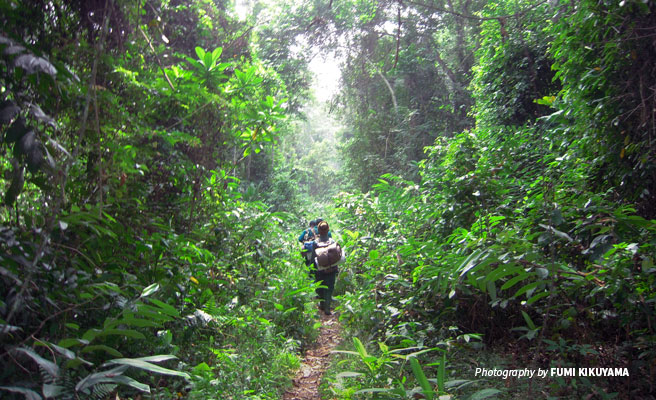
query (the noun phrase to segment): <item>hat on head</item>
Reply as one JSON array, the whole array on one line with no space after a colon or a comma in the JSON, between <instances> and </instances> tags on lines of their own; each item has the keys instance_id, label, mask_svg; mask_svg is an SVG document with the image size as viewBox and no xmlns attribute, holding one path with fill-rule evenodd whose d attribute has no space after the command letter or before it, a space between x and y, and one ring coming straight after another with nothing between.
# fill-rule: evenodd
<instances>
[{"instance_id":1,"label":"hat on head","mask_svg":"<svg viewBox=\"0 0 656 400\"><path fill-rule=\"evenodd\" d=\"M319 234L323 235L328 233L329 229L329 226L327 222L323 221L321 221L318 225L318 230Z\"/></svg>"}]
</instances>

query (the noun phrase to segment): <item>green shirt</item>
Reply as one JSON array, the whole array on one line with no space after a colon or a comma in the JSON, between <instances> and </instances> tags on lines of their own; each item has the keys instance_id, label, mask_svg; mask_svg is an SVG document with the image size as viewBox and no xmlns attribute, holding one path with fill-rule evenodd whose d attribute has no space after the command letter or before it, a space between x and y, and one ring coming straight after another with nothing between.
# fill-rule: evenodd
<instances>
[{"instance_id":1,"label":"green shirt","mask_svg":"<svg viewBox=\"0 0 656 400\"><path fill-rule=\"evenodd\" d=\"M318 238L318 233L316 232L316 228L314 228L310 227L302 232L298 239L300 243L301 242L304 242Z\"/></svg>"}]
</instances>

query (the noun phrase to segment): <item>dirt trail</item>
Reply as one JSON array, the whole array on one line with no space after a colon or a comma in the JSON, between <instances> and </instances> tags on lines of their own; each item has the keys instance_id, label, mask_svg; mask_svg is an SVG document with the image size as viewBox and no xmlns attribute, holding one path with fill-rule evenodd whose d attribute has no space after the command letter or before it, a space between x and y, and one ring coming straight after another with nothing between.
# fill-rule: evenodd
<instances>
[{"instance_id":1,"label":"dirt trail","mask_svg":"<svg viewBox=\"0 0 656 400\"><path fill-rule=\"evenodd\" d=\"M327 316L320 312L322 325L317 340L307 352L302 362L302 365L293 381L293 388L283 395L283 400L321 400L318 390L323 374L329 365L331 352L338 344L341 338L340 334L341 328L336 315Z\"/></svg>"}]
</instances>

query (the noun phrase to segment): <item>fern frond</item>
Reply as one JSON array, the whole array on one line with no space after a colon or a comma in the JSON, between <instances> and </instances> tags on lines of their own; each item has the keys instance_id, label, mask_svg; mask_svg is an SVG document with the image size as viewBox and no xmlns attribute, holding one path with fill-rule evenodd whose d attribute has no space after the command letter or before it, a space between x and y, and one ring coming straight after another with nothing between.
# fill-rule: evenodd
<instances>
[{"instance_id":1,"label":"fern frond","mask_svg":"<svg viewBox=\"0 0 656 400\"><path fill-rule=\"evenodd\" d=\"M185 323L188 327L197 328L205 327L209 324L214 321L214 317L206 312L201 310L197 309L193 314L187 315L185 319Z\"/></svg>"},{"instance_id":2,"label":"fern frond","mask_svg":"<svg viewBox=\"0 0 656 400\"><path fill-rule=\"evenodd\" d=\"M98 384L93 387L93 391L91 395L91 399L96 400L103 400L109 397L109 395L113 393L116 389L118 385L112 384Z\"/></svg>"}]
</instances>

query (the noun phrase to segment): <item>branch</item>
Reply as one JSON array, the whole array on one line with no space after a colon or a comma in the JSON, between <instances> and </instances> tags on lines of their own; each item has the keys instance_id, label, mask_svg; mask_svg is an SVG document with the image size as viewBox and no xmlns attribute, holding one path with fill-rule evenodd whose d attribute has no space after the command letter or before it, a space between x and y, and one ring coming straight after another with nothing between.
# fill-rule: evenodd
<instances>
[{"instance_id":1,"label":"branch","mask_svg":"<svg viewBox=\"0 0 656 400\"><path fill-rule=\"evenodd\" d=\"M27 336L17 344L17 346L24 345L31 338L38 340L35 337L45 326L47 322L63 314L90 303L94 301L102 295L98 294L97 295L83 302L58 311L42 320L41 322L34 332ZM0 358L4 357L4 356L9 354L10 350L8 345L4 352L0 354Z\"/></svg>"},{"instance_id":2,"label":"branch","mask_svg":"<svg viewBox=\"0 0 656 400\"><path fill-rule=\"evenodd\" d=\"M227 45L223 48L224 51L231 48L235 43L246 36L254 27L255 26L251 26L238 37L233 40Z\"/></svg>"},{"instance_id":3,"label":"branch","mask_svg":"<svg viewBox=\"0 0 656 400\"><path fill-rule=\"evenodd\" d=\"M58 243L53 243L53 245L59 247L67 249L72 251L76 253L86 259L94 268L98 268L98 266L94 263L92 259L91 259L85 254L76 248L65 245Z\"/></svg>"},{"instance_id":4,"label":"branch","mask_svg":"<svg viewBox=\"0 0 656 400\"><path fill-rule=\"evenodd\" d=\"M102 216L103 202L104 202L103 195L103 175L102 162L103 162L101 141L102 137L100 126L99 115L99 110L97 96L97 88L94 88L93 96L94 96L93 103L94 101L95 117L95 124L96 132L98 136L97 141L98 163L98 201L99 205L98 210L98 217L101 218Z\"/></svg>"},{"instance_id":5,"label":"branch","mask_svg":"<svg viewBox=\"0 0 656 400\"><path fill-rule=\"evenodd\" d=\"M436 51L436 59L441 68L445 71L446 74L453 84L456 90L462 93L467 93L466 91L460 83L452 69L451 69L441 57L440 53Z\"/></svg>"},{"instance_id":6,"label":"branch","mask_svg":"<svg viewBox=\"0 0 656 400\"><path fill-rule=\"evenodd\" d=\"M138 29L144 38L147 42L154 55L157 62L168 84L172 91L176 91L166 72L160 60L158 55L155 50L150 40L147 36L145 32L139 27Z\"/></svg>"},{"instance_id":7,"label":"branch","mask_svg":"<svg viewBox=\"0 0 656 400\"><path fill-rule=\"evenodd\" d=\"M97 73L97 65L104 47L104 43L108 29L109 21L111 17L112 9L108 7L109 1L106 1L104 12L104 20L100 36L96 46L96 55L93 61L90 80L85 99L85 104L80 128L78 133L79 141L78 145L74 149L71 159L75 160L79 151L80 145L82 144L85 134L88 120L88 116L92 93L95 93Z\"/></svg>"},{"instance_id":8,"label":"branch","mask_svg":"<svg viewBox=\"0 0 656 400\"><path fill-rule=\"evenodd\" d=\"M398 112L398 107L397 102L394 91L387 79L385 77L379 69L376 70L378 74L382 79L390 92L395 111L397 114Z\"/></svg>"},{"instance_id":9,"label":"branch","mask_svg":"<svg viewBox=\"0 0 656 400\"><path fill-rule=\"evenodd\" d=\"M401 6L399 3L397 10L397 14L398 26L396 40L396 51L394 65L391 69L395 69L398 63L400 47L401 25L402 25L401 18Z\"/></svg>"}]
</instances>

